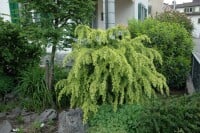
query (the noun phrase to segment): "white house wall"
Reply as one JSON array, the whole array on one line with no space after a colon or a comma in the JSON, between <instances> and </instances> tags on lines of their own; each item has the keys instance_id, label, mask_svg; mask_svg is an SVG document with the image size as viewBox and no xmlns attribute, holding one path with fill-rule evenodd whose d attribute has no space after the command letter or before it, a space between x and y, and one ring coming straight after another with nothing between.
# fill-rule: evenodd
<instances>
[{"instance_id":1,"label":"white house wall","mask_svg":"<svg viewBox=\"0 0 200 133\"><path fill-rule=\"evenodd\" d=\"M196 12L200 12L200 6L196 6L198 7L195 7L194 11Z\"/></svg>"},{"instance_id":2,"label":"white house wall","mask_svg":"<svg viewBox=\"0 0 200 133\"><path fill-rule=\"evenodd\" d=\"M8 0L0 0L0 17L1 17L6 21L11 21L10 13L9 4Z\"/></svg>"},{"instance_id":3,"label":"white house wall","mask_svg":"<svg viewBox=\"0 0 200 133\"><path fill-rule=\"evenodd\" d=\"M97 5L98 3L97 8L98 8L97 11L98 16L97 17L97 27L103 29L105 28L105 20L104 22L105 18L102 20L101 18L101 14L104 13L103 15L105 16L105 13L103 11L103 0L98 0L98 1Z\"/></svg>"},{"instance_id":4,"label":"white house wall","mask_svg":"<svg viewBox=\"0 0 200 133\"><path fill-rule=\"evenodd\" d=\"M193 24L194 28L193 32L192 33L194 37L199 38L200 38L200 23L198 23L198 19L200 19L200 16L194 16L190 17L190 18Z\"/></svg>"},{"instance_id":5,"label":"white house wall","mask_svg":"<svg viewBox=\"0 0 200 133\"><path fill-rule=\"evenodd\" d=\"M116 0L116 6L115 4L116 8L116 24L119 24L128 25L128 20L133 19L135 15L133 14L135 14L134 7L135 9L134 4L132 0Z\"/></svg>"},{"instance_id":6,"label":"white house wall","mask_svg":"<svg viewBox=\"0 0 200 133\"><path fill-rule=\"evenodd\" d=\"M184 13L184 8L179 8L175 10L179 11L180 13Z\"/></svg>"},{"instance_id":7,"label":"white house wall","mask_svg":"<svg viewBox=\"0 0 200 133\"><path fill-rule=\"evenodd\" d=\"M193 37L200 38L200 23L198 23L198 19L200 19L200 15L195 15L188 13L187 12L188 18L190 18L192 23L194 27L193 31L192 32ZM195 6L197 7L193 7L194 12L197 13L200 11L200 6ZM184 9L186 8L176 8L176 10L182 13L184 13Z\"/></svg>"},{"instance_id":8,"label":"white house wall","mask_svg":"<svg viewBox=\"0 0 200 133\"><path fill-rule=\"evenodd\" d=\"M165 0L149 0L149 6L151 6L151 11L150 15L153 17L154 17L158 14L162 13L164 11L163 8L163 1Z\"/></svg>"}]
</instances>

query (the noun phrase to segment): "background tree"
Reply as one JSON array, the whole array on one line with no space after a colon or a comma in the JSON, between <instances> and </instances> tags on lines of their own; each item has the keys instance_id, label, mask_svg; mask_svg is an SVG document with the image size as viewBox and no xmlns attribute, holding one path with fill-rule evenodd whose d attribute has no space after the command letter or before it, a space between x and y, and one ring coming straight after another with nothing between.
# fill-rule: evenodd
<instances>
[{"instance_id":1,"label":"background tree","mask_svg":"<svg viewBox=\"0 0 200 133\"><path fill-rule=\"evenodd\" d=\"M190 33L192 33L193 27L193 25L191 21L186 15L185 13L181 13L177 11L167 11L165 12L164 12L156 16L156 19L162 22L164 22L177 23L181 25Z\"/></svg>"},{"instance_id":2,"label":"background tree","mask_svg":"<svg viewBox=\"0 0 200 133\"><path fill-rule=\"evenodd\" d=\"M78 36L78 40L73 46L73 50L71 54L66 57L65 64L70 60L74 60L74 64L67 78L59 81L56 86L56 88L59 92L58 97L58 102L62 101L62 97L66 96L70 96L71 100L70 101L71 107L81 107L84 112L84 116L85 120L86 120L90 112L96 112L99 105L106 103L110 104L114 106L114 110L116 110L118 105L126 103L128 104L137 103L141 103L144 99L153 97L156 95L155 92L160 92L161 94L168 93L168 86L167 88L165 77L161 74L157 72L153 63L155 60L161 63L162 61L160 54L155 50L150 48L144 47L142 43L147 41L148 43L149 39L147 36L140 36L131 40L129 31L124 27L118 27L106 30L108 31L90 29L89 27L81 25L77 27L75 32Z\"/></svg>"},{"instance_id":3,"label":"background tree","mask_svg":"<svg viewBox=\"0 0 200 133\"><path fill-rule=\"evenodd\" d=\"M94 2L91 0L49 0L45 1L35 0L18 0L21 4L22 9L21 14L21 23L23 27L27 32L26 35L28 33L30 42L35 43L33 42L38 42L46 46L50 45L52 46L52 50L50 62L50 71L49 84L48 88L52 88L53 81L54 77L54 61L56 49L61 48L73 40L74 35L73 37L74 28L79 24L88 24L91 22L93 14L94 8Z\"/></svg>"}]
</instances>

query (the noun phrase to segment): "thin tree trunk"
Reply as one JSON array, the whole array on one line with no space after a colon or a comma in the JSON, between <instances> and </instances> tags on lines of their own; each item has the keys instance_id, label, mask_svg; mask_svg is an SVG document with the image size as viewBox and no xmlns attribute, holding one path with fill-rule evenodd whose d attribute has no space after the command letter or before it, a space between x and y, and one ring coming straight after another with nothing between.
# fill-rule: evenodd
<instances>
[{"instance_id":1,"label":"thin tree trunk","mask_svg":"<svg viewBox=\"0 0 200 133\"><path fill-rule=\"evenodd\" d=\"M53 89L54 75L54 62L56 50L56 45L55 43L52 47L51 59L50 60L50 65L49 78L49 82L48 89L52 90Z\"/></svg>"},{"instance_id":2,"label":"thin tree trunk","mask_svg":"<svg viewBox=\"0 0 200 133\"><path fill-rule=\"evenodd\" d=\"M50 90L52 95L52 99L55 99L54 98L54 87L53 89L54 85L53 87L54 83L54 62L56 50L56 45L55 43L52 47L52 50L50 62L49 75L49 79L48 84L49 82L48 87L49 91ZM53 100L52 103L53 108L57 107L56 106L56 102Z\"/></svg>"}]
</instances>

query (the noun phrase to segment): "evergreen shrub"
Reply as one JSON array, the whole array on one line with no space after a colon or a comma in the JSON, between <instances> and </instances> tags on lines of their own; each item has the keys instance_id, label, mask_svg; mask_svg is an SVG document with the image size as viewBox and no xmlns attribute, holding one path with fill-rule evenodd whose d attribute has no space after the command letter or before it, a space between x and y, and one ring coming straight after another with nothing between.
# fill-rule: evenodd
<instances>
[{"instance_id":1,"label":"evergreen shrub","mask_svg":"<svg viewBox=\"0 0 200 133\"><path fill-rule=\"evenodd\" d=\"M189 33L180 25L176 23L161 22L156 20L150 19L148 19L144 21L143 22L134 20L129 21L129 31L131 32L132 38L134 38L141 35L141 34L145 34L150 38L151 42L152 43L143 43L148 47L153 48L159 51L162 56L163 60L163 64L162 66L156 63L156 67L158 70L160 72L166 77L168 85L169 85L170 89L176 89L185 88L186 78L189 73L190 69L191 58L191 54L193 46L192 39Z\"/></svg>"},{"instance_id":2,"label":"evergreen shrub","mask_svg":"<svg viewBox=\"0 0 200 133\"><path fill-rule=\"evenodd\" d=\"M64 61L66 63L70 60L74 61L72 68L69 73L68 77L59 81L56 86L56 89L60 91L58 95L58 101L61 101L62 96L70 96L70 103L71 107L79 107L83 109L84 113L84 120L87 120L89 113L93 112L97 112L99 104L107 103L113 105L115 111L118 105L126 103L140 103L147 98L151 98L156 96L156 92L160 92L162 94L168 94L168 87L166 83L165 77L161 74L157 72L153 62L156 61L159 63L162 63L162 59L160 55L156 50L143 46L143 42L149 42L149 38L144 35L131 39L129 31L126 27L120 26L106 30L100 30L92 29L86 26L81 25L76 28L75 33L78 37L77 41L73 46L71 54L66 57Z\"/></svg>"}]
</instances>

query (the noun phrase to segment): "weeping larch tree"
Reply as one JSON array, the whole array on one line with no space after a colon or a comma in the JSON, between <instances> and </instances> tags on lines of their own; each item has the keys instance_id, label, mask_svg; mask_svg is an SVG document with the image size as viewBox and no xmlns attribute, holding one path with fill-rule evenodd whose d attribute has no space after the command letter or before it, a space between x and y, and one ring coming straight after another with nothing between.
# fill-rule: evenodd
<instances>
[{"instance_id":1,"label":"weeping larch tree","mask_svg":"<svg viewBox=\"0 0 200 133\"><path fill-rule=\"evenodd\" d=\"M24 29L26 35L31 43L41 43L42 46L52 46L50 61L50 74L48 84L48 88L52 89L53 85L54 75L54 61L56 50L59 48L63 49L62 48L73 41L73 39L74 35L73 35L75 27L79 24L90 24L94 9L94 1L90 0L17 0L21 5L21 11L20 24Z\"/></svg>"},{"instance_id":2,"label":"weeping larch tree","mask_svg":"<svg viewBox=\"0 0 200 133\"><path fill-rule=\"evenodd\" d=\"M150 41L148 37L144 35L131 39L130 34L126 27L120 26L106 30L94 29L89 28L88 26L81 25L76 28L75 33L78 38L77 42L73 44L73 49L72 53L67 56L64 60L65 65L69 60L73 60L74 62L73 66L67 78L61 80L57 83L56 88L58 92L58 101L61 101L63 96L70 96L70 101L71 107L81 107L84 112L84 120L87 120L90 112L96 112L98 109L98 105L105 103L113 105L115 111L119 104L127 104L138 103L142 102L146 98L155 97L157 92L160 92L162 94L169 94L168 88L165 77L161 74L157 72L154 63L155 61L161 63L162 63L162 59L160 54L156 50L149 48L145 47L143 44L144 41Z\"/></svg>"}]
</instances>

